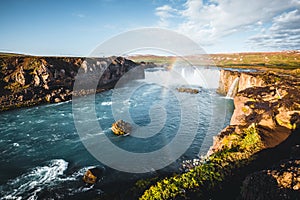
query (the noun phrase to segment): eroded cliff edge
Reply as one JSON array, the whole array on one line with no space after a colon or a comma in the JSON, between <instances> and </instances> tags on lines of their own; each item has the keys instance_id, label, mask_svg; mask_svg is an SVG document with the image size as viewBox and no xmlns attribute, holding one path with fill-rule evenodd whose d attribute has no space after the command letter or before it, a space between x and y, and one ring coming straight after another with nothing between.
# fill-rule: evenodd
<instances>
[{"instance_id":1,"label":"eroded cliff edge","mask_svg":"<svg viewBox=\"0 0 300 200\"><path fill-rule=\"evenodd\" d=\"M288 137L292 131L300 127L300 79L292 76L282 75L270 72L243 73L221 70L220 81L220 85L217 91L225 96L228 92L231 84L233 84L233 79L240 78L236 87L237 93L234 97L234 103L235 109L230 124L231 127L247 127L253 124L262 132L269 135L261 135L265 141L266 147L274 147ZM212 147L213 150L216 147ZM276 134L281 133L282 135Z\"/></svg>"},{"instance_id":2,"label":"eroded cliff edge","mask_svg":"<svg viewBox=\"0 0 300 200\"><path fill-rule=\"evenodd\" d=\"M242 173L236 173L242 177L238 178L233 176L233 180L240 182L244 179L243 184L237 184L236 186L242 187L239 196L240 199L248 200L261 199L300 199L300 135L299 131L300 123L300 82L299 78L287 75L282 75L272 72L262 72L242 73L222 70L221 72L219 92L226 95L235 80L239 80L235 88L234 104L235 109L229 126L225 128L222 132L215 137L214 143L209 153L210 155L219 152L230 139L232 143L232 135L236 134L240 135L244 129L252 126L256 129L259 137L262 143L262 147L257 153L253 154L255 158L252 163L240 169Z\"/></svg>"},{"instance_id":3,"label":"eroded cliff edge","mask_svg":"<svg viewBox=\"0 0 300 200\"><path fill-rule=\"evenodd\" d=\"M214 138L214 143L205 159L197 166L184 173L165 178L149 186L140 199L240 199L246 200L263 199L299 199L300 167L300 130L300 80L296 77L269 72L256 72L242 73L235 71L228 71L222 70L218 92L226 96L230 89L234 100L235 109L230 124Z\"/></svg>"},{"instance_id":4,"label":"eroded cliff edge","mask_svg":"<svg viewBox=\"0 0 300 200\"><path fill-rule=\"evenodd\" d=\"M47 57L25 56L20 55L14 56L9 55L0 57L0 111L13 109L15 108L32 106L43 103L55 103L70 100L73 95L83 95L94 92L98 92L112 88L119 79L127 72L135 67L140 66L140 71L136 73L136 79L140 79L144 78L144 73L143 68L147 66L149 67L153 67L151 63L136 63L122 57L94 58L72 57ZM97 88L86 88L80 91L73 91L73 89L75 78L80 69L86 75L85 84L86 86L88 82L98 82ZM101 76L99 81L100 74Z\"/></svg>"}]
</instances>

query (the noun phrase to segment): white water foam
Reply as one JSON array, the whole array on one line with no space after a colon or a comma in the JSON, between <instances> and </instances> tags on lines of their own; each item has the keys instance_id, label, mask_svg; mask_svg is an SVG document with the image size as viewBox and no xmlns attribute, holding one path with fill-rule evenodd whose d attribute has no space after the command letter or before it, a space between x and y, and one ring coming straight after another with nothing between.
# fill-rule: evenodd
<instances>
[{"instance_id":1,"label":"white water foam","mask_svg":"<svg viewBox=\"0 0 300 200\"><path fill-rule=\"evenodd\" d=\"M8 181L7 186L9 186L10 190L5 195L4 193L3 199L37 199L37 194L41 191L43 187L51 185L56 180L62 175L67 168L69 163L61 159L57 159L55 160L51 160L49 165L44 166L35 168L29 172L24 174L19 177L18 177L13 180ZM29 192L30 190L30 194L26 194Z\"/></svg>"},{"instance_id":2,"label":"white water foam","mask_svg":"<svg viewBox=\"0 0 300 200\"><path fill-rule=\"evenodd\" d=\"M112 104L111 100L110 102L102 102L101 105L104 106L108 106L112 105Z\"/></svg>"},{"instance_id":3,"label":"white water foam","mask_svg":"<svg viewBox=\"0 0 300 200\"><path fill-rule=\"evenodd\" d=\"M13 143L14 148L15 147L19 147L20 146L19 143Z\"/></svg>"},{"instance_id":4,"label":"white water foam","mask_svg":"<svg viewBox=\"0 0 300 200\"><path fill-rule=\"evenodd\" d=\"M69 101L57 102L59 103L52 103L47 105L43 105L41 106L48 107L54 107L64 104L71 102L71 100L67 100ZM36 109L39 109L39 107L36 107Z\"/></svg>"},{"instance_id":5,"label":"white water foam","mask_svg":"<svg viewBox=\"0 0 300 200\"><path fill-rule=\"evenodd\" d=\"M76 171L72 174L68 176L63 175L65 171L68 167L68 162L62 159L54 159L56 160L51 160L49 164L45 166L35 167L30 171L14 179L9 181L4 187L0 186L2 198L0 199L9 200L16 200L27 199L34 200L38 199L38 194L44 189L51 187L52 189L61 184L69 183L73 181L78 182L89 168L96 167L92 166L84 167ZM99 189L95 189L94 186L84 185L79 184L79 186L74 188L67 188L63 194L59 194L60 197L69 196L89 191L93 189L99 194L103 193L103 191Z\"/></svg>"}]
</instances>

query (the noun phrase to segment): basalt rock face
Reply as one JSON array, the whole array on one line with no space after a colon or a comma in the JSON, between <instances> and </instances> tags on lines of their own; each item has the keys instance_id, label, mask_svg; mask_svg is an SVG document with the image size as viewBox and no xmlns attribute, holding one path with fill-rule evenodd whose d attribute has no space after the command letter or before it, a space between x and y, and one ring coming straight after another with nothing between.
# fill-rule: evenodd
<instances>
[{"instance_id":1,"label":"basalt rock face","mask_svg":"<svg viewBox=\"0 0 300 200\"><path fill-rule=\"evenodd\" d=\"M55 57L12 56L4 56L0 58L0 89L0 111L12 109L19 107L29 106L44 103L52 103L70 100L73 95L83 95L102 90L112 88L116 82L123 75L130 70L138 66L138 64L122 57L96 58ZM73 89L75 78L80 69L86 77L85 81L93 82L94 86L96 80L96 88L85 88L79 91L73 91ZM141 69L137 74L136 79L140 79L144 78L143 68L147 66L143 63L140 68ZM85 83L84 85L89 85Z\"/></svg>"},{"instance_id":2,"label":"basalt rock face","mask_svg":"<svg viewBox=\"0 0 300 200\"><path fill-rule=\"evenodd\" d=\"M300 81L296 81L292 84L288 84L283 82L278 82L275 84L267 84L263 87L254 87L248 88L239 92L234 99L235 109L230 124L240 126L248 126L254 123L259 128L267 147L271 147L275 146L284 140L291 132L293 130L300 126L300 92L299 94Z\"/></svg>"},{"instance_id":3,"label":"basalt rock face","mask_svg":"<svg viewBox=\"0 0 300 200\"><path fill-rule=\"evenodd\" d=\"M219 87L217 90L218 94L226 95L228 92L231 86L236 78L239 78L238 85L238 92L242 91L248 88L269 86L271 85L276 86L277 84L281 85L284 84L290 86L295 86L299 85L299 78L287 75L283 75L273 72L269 71L269 72L260 71L256 72L242 72L226 70L221 70L220 74Z\"/></svg>"},{"instance_id":4,"label":"basalt rock face","mask_svg":"<svg viewBox=\"0 0 300 200\"><path fill-rule=\"evenodd\" d=\"M265 81L263 77L266 76L262 73L258 72L247 73L234 71L225 70L221 70L220 74L219 87L217 91L219 93L223 95L227 94L231 86L236 78L239 78L237 90L237 92L239 92L247 88L254 87L258 87L266 85Z\"/></svg>"},{"instance_id":5,"label":"basalt rock face","mask_svg":"<svg viewBox=\"0 0 300 200\"><path fill-rule=\"evenodd\" d=\"M280 145L285 144L285 148L293 149L293 146L286 145L286 143L291 136L299 134L300 120L300 82L299 78L291 76L284 76L271 72L266 72L244 73L226 71L222 70L220 80L220 86L218 92L226 95L230 87L234 80L239 76L238 92L234 98L234 103L235 109L230 124L214 138L214 143L207 155L211 155L220 151L226 143L227 145L234 141L227 139L233 136L242 134L243 129L251 126L255 126L263 144L262 152L270 152L263 150L281 149ZM280 154L276 155L266 153L261 155L269 158L280 156L279 160L273 159L275 163L264 163L263 160L256 164L254 159L251 171L257 167L271 165L268 169L256 172L248 176L244 181L242 190L239 199L251 200L258 199L300 199L299 158L299 136L297 140L293 140L293 144L298 147L298 155L289 159L288 150L278 150ZM289 160L276 163L283 158Z\"/></svg>"},{"instance_id":6,"label":"basalt rock face","mask_svg":"<svg viewBox=\"0 0 300 200\"><path fill-rule=\"evenodd\" d=\"M300 80L294 77L288 76L280 76L280 75L268 72L246 73L233 72L222 70L220 80L219 92L223 91L223 94L226 94L228 89L235 78L240 77L239 82L239 91L234 98L234 103L235 109L231 119L230 126L225 128L224 130L215 137L215 141L209 153L210 154L217 150L221 140L227 133L227 135L233 132L240 132L240 130L253 124L255 124L259 130L262 138L267 148L276 146L277 145L288 137L292 130L294 130L300 126Z\"/></svg>"},{"instance_id":7,"label":"basalt rock face","mask_svg":"<svg viewBox=\"0 0 300 200\"><path fill-rule=\"evenodd\" d=\"M235 79L240 76L240 73L236 71L221 70L220 74L219 85L219 86L217 90L218 93L226 96L226 95L228 92Z\"/></svg>"}]
</instances>

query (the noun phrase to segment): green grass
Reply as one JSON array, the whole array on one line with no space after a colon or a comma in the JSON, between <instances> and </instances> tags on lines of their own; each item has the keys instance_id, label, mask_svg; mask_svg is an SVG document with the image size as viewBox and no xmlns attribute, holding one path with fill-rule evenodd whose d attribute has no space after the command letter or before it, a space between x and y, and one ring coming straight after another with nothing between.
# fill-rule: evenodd
<instances>
[{"instance_id":1,"label":"green grass","mask_svg":"<svg viewBox=\"0 0 300 200\"><path fill-rule=\"evenodd\" d=\"M154 63L160 65L171 65L176 59L175 57L167 56L154 56L148 55L150 56L144 55L146 56L140 55L142 56L132 56L128 58L136 62L147 62Z\"/></svg>"},{"instance_id":2,"label":"green grass","mask_svg":"<svg viewBox=\"0 0 300 200\"><path fill-rule=\"evenodd\" d=\"M221 67L246 68L261 68L261 67L273 69L285 69L289 70L296 69L300 68L300 53L296 52L255 52L253 53L244 53L222 54L213 54L201 56L202 55L196 56L186 56L185 58L189 61L195 65L215 65ZM133 60L139 62L143 61L148 62L152 62L158 64L172 64L176 58L174 57L156 56L146 55L144 56L133 56L129 58Z\"/></svg>"},{"instance_id":3,"label":"green grass","mask_svg":"<svg viewBox=\"0 0 300 200\"><path fill-rule=\"evenodd\" d=\"M250 162L253 158L253 154L262 149L263 145L255 126L251 126L244 130L242 134L234 133L225 137L223 140L223 145L222 149L208 157L203 164L200 165L185 173L164 179L151 186L140 198L140 200L147 200L170 199L180 197L185 198L188 192L197 194L201 198L207 190L215 189L220 186L223 180L228 176L229 176L234 169L244 166Z\"/></svg>"}]
</instances>

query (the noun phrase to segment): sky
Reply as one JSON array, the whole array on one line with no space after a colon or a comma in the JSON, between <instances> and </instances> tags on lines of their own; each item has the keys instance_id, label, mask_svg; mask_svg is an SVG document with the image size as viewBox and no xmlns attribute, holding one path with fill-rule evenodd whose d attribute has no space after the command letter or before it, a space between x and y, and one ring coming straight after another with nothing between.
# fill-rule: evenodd
<instances>
[{"instance_id":1,"label":"sky","mask_svg":"<svg viewBox=\"0 0 300 200\"><path fill-rule=\"evenodd\" d=\"M0 52L12 52L39 55L60 55L87 56L100 44L119 34L140 28L150 27L165 28L184 35L190 38L203 48L208 53L222 53L267 51L300 50L300 0L258 0L254 1L246 0L128 0L80 0L76 1L66 0L0 0Z\"/></svg>"}]
</instances>

